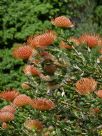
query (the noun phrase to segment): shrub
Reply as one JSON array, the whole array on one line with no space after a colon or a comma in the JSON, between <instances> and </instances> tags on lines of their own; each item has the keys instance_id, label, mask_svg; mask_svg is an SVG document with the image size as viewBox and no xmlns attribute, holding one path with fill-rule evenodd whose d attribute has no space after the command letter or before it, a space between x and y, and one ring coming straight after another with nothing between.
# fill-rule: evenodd
<instances>
[{"instance_id":1,"label":"shrub","mask_svg":"<svg viewBox=\"0 0 102 136\"><path fill-rule=\"evenodd\" d=\"M32 50L34 51L28 60L28 64L34 69L34 73L37 69L39 74L33 74L31 68L29 70L26 74L28 78L28 83L31 88L25 91L24 94L19 95L14 99L13 103L8 103L16 108L15 117L14 121L8 122L6 123L8 124L7 128L3 127L6 124L3 123L0 132L1 136L6 135L10 136L17 135L43 136L49 135L50 136L61 136L86 135L84 136L91 135L89 136L101 134L101 123L102 115L101 111L102 107L101 100L101 93L100 93L102 86L102 61L100 51L100 44L99 40L102 40L101 37L90 34L84 34L79 37L69 37L69 32L72 28L68 25L69 28L59 28L57 37L51 42L51 46L47 40L48 46L43 46L46 44L38 44L46 39L46 35L41 34L38 39L38 36L32 37L31 42L26 46L32 46L30 45L37 37L36 44ZM5 119L5 116L10 117L7 113L0 112L1 116L1 121ZM57 27L58 25L59 22L61 27L66 23L61 20L57 22ZM2 100L2 107L8 104L6 100ZM58 44L63 42L63 46Z\"/></svg>"}]
</instances>

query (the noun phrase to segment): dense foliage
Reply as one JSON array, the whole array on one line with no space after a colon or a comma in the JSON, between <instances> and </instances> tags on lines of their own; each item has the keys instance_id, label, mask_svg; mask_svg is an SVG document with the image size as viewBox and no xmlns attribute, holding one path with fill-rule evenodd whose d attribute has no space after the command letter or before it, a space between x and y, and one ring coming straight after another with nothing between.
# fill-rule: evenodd
<instances>
[{"instance_id":1,"label":"dense foliage","mask_svg":"<svg viewBox=\"0 0 102 136\"><path fill-rule=\"evenodd\" d=\"M84 22L84 23L89 19L87 18L91 18L91 21L89 20L88 24L92 25L96 22L97 25L100 26L102 21L101 20L101 8L102 10L100 3L96 2L95 0L91 1L92 0L59 0L61 1L57 0L27 0L17 1L19 0L12 1L14 0L9 0L7 1L4 0L0 1L0 24L1 28L0 33L0 44L1 44L0 48L3 48L5 44L7 47L11 47L13 42L20 42L24 41L27 37L28 36L33 34L39 32L39 30L51 29L51 26L47 20L56 16L62 15L66 15L70 17L75 21L79 23ZM99 27L98 31L101 31Z\"/></svg>"},{"instance_id":2,"label":"dense foliage","mask_svg":"<svg viewBox=\"0 0 102 136\"><path fill-rule=\"evenodd\" d=\"M4 50L0 50L0 90L4 89L2 90L4 90L8 88L16 88L20 87L20 83L25 80L25 77L23 75L21 67L22 68L24 64L22 61L18 60L16 60L12 57L11 50L7 49Z\"/></svg>"},{"instance_id":3,"label":"dense foliage","mask_svg":"<svg viewBox=\"0 0 102 136\"><path fill-rule=\"evenodd\" d=\"M101 129L100 129L102 117L102 112L101 114L102 107L101 98L101 94L99 95L97 90L102 90L102 62L100 58L100 44L101 37L88 34L83 35L78 38L74 38L75 41L69 41L72 39L69 33L74 25L70 21L66 24L65 21L69 21L63 16L57 19L60 19L61 24L54 19L52 23L56 26L57 31L57 26L61 25L70 28L58 28L57 34L53 31L49 31L43 34L35 36L27 40L27 45L24 47L31 46L33 51L28 61L28 65L35 69L33 71L28 68L23 72L27 75L28 80L21 74L23 68L21 67L19 68L16 63L22 66L24 64L21 60L26 58L28 50L21 45L16 45L12 51L13 55L17 60L14 61L10 54L11 59L5 61L4 53L2 51L1 59L2 73L6 76L10 74L11 79L10 79L13 84L8 84L17 89L22 95L18 94L12 103L9 101L8 103L8 97L5 97L5 94L1 94L0 97L4 99L0 100L2 101L1 108L6 105L10 104L16 108L15 116L14 120L8 123L7 122L8 126L2 126L0 130L0 134L3 135L13 136L14 135L35 136L39 135L44 136L60 136L75 135L92 136L96 135L101 134ZM22 90L18 89L18 84L19 80L23 83L25 78L28 83L28 90L25 85ZM5 116L9 116L7 117L12 120L11 116L6 115L5 112L1 111L0 116L1 121L5 119L6 122ZM85 78L91 81L85 85L83 83ZM30 119L32 119L34 124L28 124L25 122L30 122ZM80 85L76 86L77 81L81 79L83 82L79 81ZM67 44L61 44L63 39ZM18 70L18 73L14 74L14 70ZM39 125L39 119L43 124ZM83 90L82 84L85 86ZM10 99L14 96L9 96ZM49 43L52 46L48 46ZM9 85L4 87L10 87ZM78 86L79 90L76 90ZM64 17L64 22L62 21ZM84 36L84 41L82 40ZM23 89L26 89L25 92ZM16 81L12 80L16 79ZM37 130L42 129L39 131ZM11 114L11 112L8 113Z\"/></svg>"}]
</instances>

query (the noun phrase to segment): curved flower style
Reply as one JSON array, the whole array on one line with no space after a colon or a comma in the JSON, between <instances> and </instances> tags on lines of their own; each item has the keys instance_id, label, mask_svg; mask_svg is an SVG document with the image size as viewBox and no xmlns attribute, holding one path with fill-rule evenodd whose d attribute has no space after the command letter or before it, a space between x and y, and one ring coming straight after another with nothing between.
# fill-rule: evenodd
<instances>
[{"instance_id":1,"label":"curved flower style","mask_svg":"<svg viewBox=\"0 0 102 136\"><path fill-rule=\"evenodd\" d=\"M22 46L15 47L13 50L12 55L17 59L23 59L24 60L29 58L32 54L33 50L30 46L26 45L22 45Z\"/></svg>"},{"instance_id":2,"label":"curved flower style","mask_svg":"<svg viewBox=\"0 0 102 136\"><path fill-rule=\"evenodd\" d=\"M61 16L57 17L55 19L51 19L51 23L56 26L59 27L67 28L70 27L74 27L74 25L70 20L70 19L64 16Z\"/></svg>"},{"instance_id":3,"label":"curved flower style","mask_svg":"<svg viewBox=\"0 0 102 136\"><path fill-rule=\"evenodd\" d=\"M41 131L43 129L43 125L42 122L38 121L40 120L34 119L33 120L31 119L27 120L26 120L24 124L25 128L27 128L29 130L36 129L34 130Z\"/></svg>"},{"instance_id":4,"label":"curved flower style","mask_svg":"<svg viewBox=\"0 0 102 136\"><path fill-rule=\"evenodd\" d=\"M32 102L32 107L35 109L44 111L42 110L50 110L54 108L55 106L55 105L51 100L44 98L35 98L37 99L33 99Z\"/></svg>"},{"instance_id":5,"label":"curved flower style","mask_svg":"<svg viewBox=\"0 0 102 136\"><path fill-rule=\"evenodd\" d=\"M12 101L16 98L15 97L19 95L19 94L20 93L15 90L8 91L10 90L2 92L0 94L0 98L4 99L8 101Z\"/></svg>"},{"instance_id":6,"label":"curved flower style","mask_svg":"<svg viewBox=\"0 0 102 136\"><path fill-rule=\"evenodd\" d=\"M92 92L96 89L97 85L97 82L92 78L81 78L81 79L77 81L75 87L76 85L76 90L79 94L84 95L85 95Z\"/></svg>"}]
</instances>

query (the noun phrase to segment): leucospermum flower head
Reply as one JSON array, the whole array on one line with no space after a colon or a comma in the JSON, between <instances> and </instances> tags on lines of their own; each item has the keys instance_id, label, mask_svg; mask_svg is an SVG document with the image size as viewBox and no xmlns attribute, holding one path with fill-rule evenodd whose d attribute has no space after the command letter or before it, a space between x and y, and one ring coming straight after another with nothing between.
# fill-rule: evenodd
<instances>
[{"instance_id":1,"label":"leucospermum flower head","mask_svg":"<svg viewBox=\"0 0 102 136\"><path fill-rule=\"evenodd\" d=\"M14 114L10 112L6 111L2 112L0 110L0 121L2 122L6 122L14 120Z\"/></svg>"},{"instance_id":2,"label":"leucospermum flower head","mask_svg":"<svg viewBox=\"0 0 102 136\"><path fill-rule=\"evenodd\" d=\"M32 54L33 50L30 46L26 45L21 45L23 46L18 46L13 49L12 55L17 59L23 59L24 60L29 58Z\"/></svg>"},{"instance_id":3,"label":"leucospermum flower head","mask_svg":"<svg viewBox=\"0 0 102 136\"><path fill-rule=\"evenodd\" d=\"M0 98L4 99L8 101L12 101L16 98L15 97L19 95L19 92L15 90L6 90L8 91L4 91L0 93Z\"/></svg>"},{"instance_id":4,"label":"leucospermum flower head","mask_svg":"<svg viewBox=\"0 0 102 136\"><path fill-rule=\"evenodd\" d=\"M33 99L32 102L32 106L34 109L41 110L50 110L54 108L55 106L55 105L51 100L44 98L35 98L37 99Z\"/></svg>"},{"instance_id":5,"label":"leucospermum flower head","mask_svg":"<svg viewBox=\"0 0 102 136\"><path fill-rule=\"evenodd\" d=\"M8 112L15 113L16 111L16 110L13 106L9 105L5 106L0 110L2 112Z\"/></svg>"},{"instance_id":6,"label":"leucospermum flower head","mask_svg":"<svg viewBox=\"0 0 102 136\"><path fill-rule=\"evenodd\" d=\"M76 88L75 87L76 90L79 94L84 95L88 94L92 92L96 89L97 85L97 82L92 78L82 78L76 82L75 86Z\"/></svg>"},{"instance_id":7,"label":"leucospermum flower head","mask_svg":"<svg viewBox=\"0 0 102 136\"><path fill-rule=\"evenodd\" d=\"M26 105L30 105L32 101L30 97L24 94L20 94L22 95L19 95L14 99L13 104L15 107L21 107Z\"/></svg>"},{"instance_id":8,"label":"leucospermum flower head","mask_svg":"<svg viewBox=\"0 0 102 136\"><path fill-rule=\"evenodd\" d=\"M55 32L51 30L48 31L42 34L32 37L28 38L27 43L28 44L32 47L37 47L44 48L48 46L49 45L50 45L55 41L56 37L57 37Z\"/></svg>"},{"instance_id":9,"label":"leucospermum flower head","mask_svg":"<svg viewBox=\"0 0 102 136\"><path fill-rule=\"evenodd\" d=\"M23 70L26 76L27 75L32 75L39 76L41 73L37 68L31 65L26 65Z\"/></svg>"},{"instance_id":10,"label":"leucospermum flower head","mask_svg":"<svg viewBox=\"0 0 102 136\"><path fill-rule=\"evenodd\" d=\"M29 130L33 130L34 129L38 131L41 131L43 129L43 125L42 122L36 119L28 119L30 120L26 120L24 123L25 128L27 128Z\"/></svg>"},{"instance_id":11,"label":"leucospermum flower head","mask_svg":"<svg viewBox=\"0 0 102 136\"><path fill-rule=\"evenodd\" d=\"M102 98L102 90L97 90L99 91L95 92L98 97L101 98Z\"/></svg>"},{"instance_id":12,"label":"leucospermum flower head","mask_svg":"<svg viewBox=\"0 0 102 136\"><path fill-rule=\"evenodd\" d=\"M51 19L51 23L56 26L59 27L68 28L69 27L73 27L74 25L70 20L70 19L64 16L61 16L57 17L55 19Z\"/></svg>"},{"instance_id":13,"label":"leucospermum flower head","mask_svg":"<svg viewBox=\"0 0 102 136\"><path fill-rule=\"evenodd\" d=\"M88 47L92 48L98 45L99 36L97 35L88 34L84 34L82 35L81 35L79 39L81 45L81 43L84 43L88 45L86 46L90 46Z\"/></svg>"}]
</instances>

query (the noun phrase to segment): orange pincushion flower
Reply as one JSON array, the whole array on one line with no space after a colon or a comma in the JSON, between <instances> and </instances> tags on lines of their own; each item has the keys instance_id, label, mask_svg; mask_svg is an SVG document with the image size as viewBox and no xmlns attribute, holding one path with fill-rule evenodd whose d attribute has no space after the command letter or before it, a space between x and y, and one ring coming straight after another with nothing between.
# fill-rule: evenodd
<instances>
[{"instance_id":1,"label":"orange pincushion flower","mask_svg":"<svg viewBox=\"0 0 102 136\"><path fill-rule=\"evenodd\" d=\"M66 28L69 27L73 27L74 26L72 22L71 23L70 19L64 16L61 16L57 17L55 19L51 19L51 23L56 26L58 27L62 27Z\"/></svg>"},{"instance_id":2,"label":"orange pincushion flower","mask_svg":"<svg viewBox=\"0 0 102 136\"><path fill-rule=\"evenodd\" d=\"M26 75L32 75L39 76L41 73L37 68L32 66L33 65L26 65L23 70Z\"/></svg>"},{"instance_id":3,"label":"orange pincushion flower","mask_svg":"<svg viewBox=\"0 0 102 136\"><path fill-rule=\"evenodd\" d=\"M97 90L99 91L95 92L98 97L101 98L102 98L102 90Z\"/></svg>"},{"instance_id":4,"label":"orange pincushion flower","mask_svg":"<svg viewBox=\"0 0 102 136\"><path fill-rule=\"evenodd\" d=\"M10 112L6 111L7 112L0 112L0 121L5 122L11 121L14 120L14 114Z\"/></svg>"},{"instance_id":5,"label":"orange pincushion flower","mask_svg":"<svg viewBox=\"0 0 102 136\"><path fill-rule=\"evenodd\" d=\"M47 32L43 34L35 36L36 37L32 37L27 40L27 44L28 44L32 47L41 47L42 48L52 44L56 38L56 33L55 32L50 30L50 31Z\"/></svg>"},{"instance_id":6,"label":"orange pincushion flower","mask_svg":"<svg viewBox=\"0 0 102 136\"><path fill-rule=\"evenodd\" d=\"M81 45L81 43L83 43L87 44L90 48L94 47L98 45L99 36L98 35L86 34L82 34L84 35L80 36L79 40Z\"/></svg>"},{"instance_id":7,"label":"orange pincushion flower","mask_svg":"<svg viewBox=\"0 0 102 136\"><path fill-rule=\"evenodd\" d=\"M3 112L8 112L6 111L13 113L17 112L16 111L14 107L10 105L6 105L8 106L4 106L0 111Z\"/></svg>"},{"instance_id":8,"label":"orange pincushion flower","mask_svg":"<svg viewBox=\"0 0 102 136\"><path fill-rule=\"evenodd\" d=\"M8 91L10 90L2 92L0 94L0 98L4 99L8 101L12 101L16 98L15 97L19 95L19 94L20 93L15 90Z\"/></svg>"},{"instance_id":9,"label":"orange pincushion flower","mask_svg":"<svg viewBox=\"0 0 102 136\"><path fill-rule=\"evenodd\" d=\"M32 102L32 107L38 110L49 110L54 108L55 106L55 105L51 100L44 98L35 98L37 99L33 99Z\"/></svg>"},{"instance_id":10,"label":"orange pincushion flower","mask_svg":"<svg viewBox=\"0 0 102 136\"><path fill-rule=\"evenodd\" d=\"M72 47L64 42L65 41L61 41L59 46L61 47L59 48L68 49L72 49Z\"/></svg>"},{"instance_id":11,"label":"orange pincushion flower","mask_svg":"<svg viewBox=\"0 0 102 136\"><path fill-rule=\"evenodd\" d=\"M26 105L30 105L32 102L31 98L28 96L24 94L20 94L22 95L19 95L14 99L13 104L16 108L17 105L17 107L21 107Z\"/></svg>"},{"instance_id":12,"label":"orange pincushion flower","mask_svg":"<svg viewBox=\"0 0 102 136\"><path fill-rule=\"evenodd\" d=\"M76 90L79 94L84 95L94 91L95 90L97 86L97 82L92 78L81 78L81 79L77 81L75 87L76 85Z\"/></svg>"},{"instance_id":13,"label":"orange pincushion flower","mask_svg":"<svg viewBox=\"0 0 102 136\"><path fill-rule=\"evenodd\" d=\"M43 125L42 122L38 121L40 120L34 119L33 120L31 119L27 120L26 120L24 124L25 128L30 129L28 130L33 130L34 129L40 131L43 129Z\"/></svg>"},{"instance_id":14,"label":"orange pincushion flower","mask_svg":"<svg viewBox=\"0 0 102 136\"><path fill-rule=\"evenodd\" d=\"M23 59L23 60L27 59L32 55L32 51L33 51L31 47L27 45L24 45L16 47L13 49L12 55L16 58L19 59Z\"/></svg>"}]
</instances>

